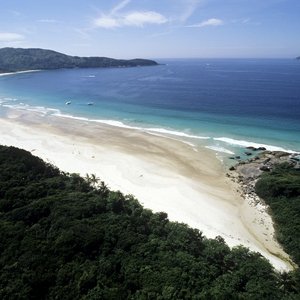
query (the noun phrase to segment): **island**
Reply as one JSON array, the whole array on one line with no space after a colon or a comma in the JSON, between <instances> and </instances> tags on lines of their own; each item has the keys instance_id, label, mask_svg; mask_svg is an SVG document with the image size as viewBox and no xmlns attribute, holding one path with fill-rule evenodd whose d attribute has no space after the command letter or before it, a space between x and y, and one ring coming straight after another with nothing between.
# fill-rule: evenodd
<instances>
[{"instance_id":1,"label":"island","mask_svg":"<svg viewBox=\"0 0 300 300\"><path fill-rule=\"evenodd\" d=\"M21 48L13 48L8 47L0 49L0 73L24 71L29 70L47 70L65 68L97 68L120 67L154 66L159 64L153 60L143 59L132 59L130 60L116 59L105 57L85 57L71 56L51 50L32 48L25 49Z\"/></svg>"}]
</instances>

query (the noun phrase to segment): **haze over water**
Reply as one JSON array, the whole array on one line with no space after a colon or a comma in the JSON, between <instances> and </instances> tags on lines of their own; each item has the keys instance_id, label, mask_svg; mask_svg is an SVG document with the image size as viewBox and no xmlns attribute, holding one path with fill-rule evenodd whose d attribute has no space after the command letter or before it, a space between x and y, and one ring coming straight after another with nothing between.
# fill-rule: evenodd
<instances>
[{"instance_id":1,"label":"haze over water","mask_svg":"<svg viewBox=\"0 0 300 300\"><path fill-rule=\"evenodd\" d=\"M295 60L271 60L190 59L188 60L169 60L157 61L163 65L151 67L100 69L81 69L45 71L0 77L0 108L2 115L10 108L19 108L40 111L47 114L65 115L96 120L118 126L126 126L138 128L157 134L169 134L170 137L187 140L196 145L200 140L222 155L242 154L246 145L267 145L270 150L287 150L300 151L300 62ZM71 105L65 105L69 100Z\"/></svg>"}]
</instances>

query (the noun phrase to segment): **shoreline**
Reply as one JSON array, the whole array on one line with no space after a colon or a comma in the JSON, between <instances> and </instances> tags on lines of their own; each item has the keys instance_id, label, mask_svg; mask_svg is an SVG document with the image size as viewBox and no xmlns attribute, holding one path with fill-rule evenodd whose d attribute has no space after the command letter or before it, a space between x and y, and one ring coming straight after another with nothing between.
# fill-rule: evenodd
<instances>
[{"instance_id":1,"label":"shoreline","mask_svg":"<svg viewBox=\"0 0 300 300\"><path fill-rule=\"evenodd\" d=\"M6 76L20 74L26 73L37 72L42 71L40 70L26 70L22 71L10 72L0 73L0 76Z\"/></svg>"},{"instance_id":2,"label":"shoreline","mask_svg":"<svg viewBox=\"0 0 300 300\"><path fill-rule=\"evenodd\" d=\"M215 157L215 152L198 145L196 151L192 146L180 141L131 129L119 128L107 125L52 116L41 116L36 113L12 110L6 119L0 118L1 131L0 143L25 149L55 165L62 171L73 173L78 173L83 176L90 174L94 174L107 184L109 188L120 191L126 194L133 194L145 208L151 209L155 212L163 211L167 213L170 220L186 223L191 227L201 230L206 237L211 238L219 235L223 237L229 246L243 245L254 251L258 251L269 260L277 270L292 270L288 255L284 253L280 246L271 238L274 230L271 222L268 232L261 225L253 223L256 214L260 213L257 208L244 201L236 191L238 187L227 179L221 162ZM265 240L265 234L268 234L268 241Z\"/></svg>"},{"instance_id":3,"label":"shoreline","mask_svg":"<svg viewBox=\"0 0 300 300\"><path fill-rule=\"evenodd\" d=\"M252 217L254 226L264 226L269 235L264 236L267 239L271 238L277 241L276 232L272 229L274 226L271 215L269 214L270 206L266 204L265 200L259 197L256 191L255 185L264 173L272 171L276 165L285 163L296 169L300 169L299 153L290 153L278 151L272 151L264 150L263 152L257 153L257 155L244 161L237 161L237 164L229 169L226 175L233 183L237 184L237 191L244 200L245 204L247 203L252 206L256 207L260 214L254 214ZM298 266L291 259L291 263L294 267ZM251 216L246 216L244 217L248 218Z\"/></svg>"}]
</instances>

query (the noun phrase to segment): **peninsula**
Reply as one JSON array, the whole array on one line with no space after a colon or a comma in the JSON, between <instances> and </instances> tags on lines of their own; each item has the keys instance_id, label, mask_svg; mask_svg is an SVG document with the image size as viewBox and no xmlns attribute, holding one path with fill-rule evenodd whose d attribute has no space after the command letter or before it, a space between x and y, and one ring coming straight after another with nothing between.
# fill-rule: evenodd
<instances>
[{"instance_id":1,"label":"peninsula","mask_svg":"<svg viewBox=\"0 0 300 300\"><path fill-rule=\"evenodd\" d=\"M25 49L21 48L7 48L0 48L0 73L11 72L15 72L29 70L47 70L65 68L90 68L125 67L148 66L158 65L156 61L144 59L132 59L130 60L116 59L105 57L85 57L71 56L51 50L32 48Z\"/></svg>"}]
</instances>

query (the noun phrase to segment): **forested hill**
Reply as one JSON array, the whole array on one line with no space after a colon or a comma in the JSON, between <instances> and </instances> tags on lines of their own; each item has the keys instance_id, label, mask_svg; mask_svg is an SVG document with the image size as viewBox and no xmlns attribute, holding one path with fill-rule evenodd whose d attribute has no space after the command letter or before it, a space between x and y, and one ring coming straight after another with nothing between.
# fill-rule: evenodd
<instances>
[{"instance_id":1,"label":"forested hill","mask_svg":"<svg viewBox=\"0 0 300 300\"><path fill-rule=\"evenodd\" d=\"M133 197L109 190L102 181L96 189L97 178L91 175L82 178L75 174L65 174L26 151L11 147L0 147L0 299L170 299L299 299L299 271L280 274L275 272L271 265L260 254L251 252L242 247L230 249L221 238L207 239L197 230L182 224L170 222L165 213L154 213L142 207Z\"/></svg>"},{"instance_id":2,"label":"forested hill","mask_svg":"<svg viewBox=\"0 0 300 300\"><path fill-rule=\"evenodd\" d=\"M286 162L276 166L272 171L266 172L263 174L256 184L256 193L269 205L271 214L276 226L276 236L278 240L283 246L286 252L290 254L294 262L300 266L300 171L299 167L295 168L291 163ZM298 161L299 161L299 158L293 158Z\"/></svg>"},{"instance_id":3,"label":"forested hill","mask_svg":"<svg viewBox=\"0 0 300 300\"><path fill-rule=\"evenodd\" d=\"M70 56L51 50L37 49L7 48L2 48L0 51L0 72L11 72L29 70L57 69L62 68L85 68L108 67L124 67L147 66L157 65L156 61L143 59L122 60L104 57L86 57Z\"/></svg>"}]
</instances>

